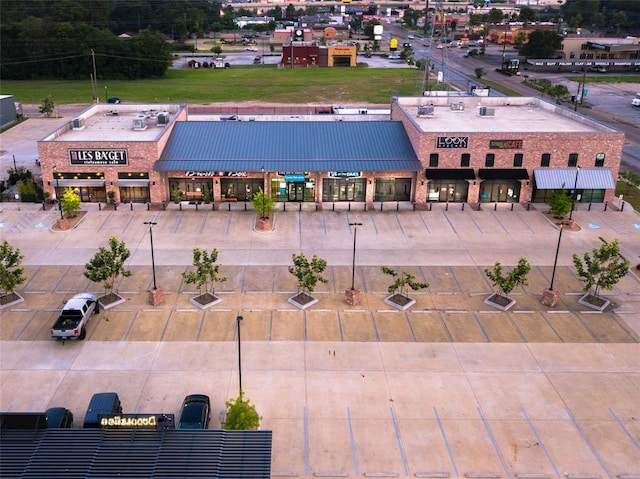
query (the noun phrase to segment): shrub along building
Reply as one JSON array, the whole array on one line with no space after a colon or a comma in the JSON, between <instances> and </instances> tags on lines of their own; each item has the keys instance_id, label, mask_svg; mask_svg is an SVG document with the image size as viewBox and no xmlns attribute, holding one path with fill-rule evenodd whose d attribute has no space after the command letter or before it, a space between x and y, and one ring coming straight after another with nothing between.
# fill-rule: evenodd
<instances>
[{"instance_id":1,"label":"shrub along building","mask_svg":"<svg viewBox=\"0 0 640 479\"><path fill-rule=\"evenodd\" d=\"M189 116L186 105L95 105L38 143L45 191L59 198L67 186L75 190L83 202L106 202L112 190L115 202L166 203L173 201L225 203L250 200L260 187L277 202L313 203L360 202L373 209L378 201L411 202L419 209L431 202L485 203L490 202L526 203L548 201L555 189L576 190L577 202L612 202L625 134L537 98L454 97L393 98L389 117L368 114L368 109L353 109L359 114L287 115L235 115L232 121L218 115Z\"/></svg>"}]
</instances>

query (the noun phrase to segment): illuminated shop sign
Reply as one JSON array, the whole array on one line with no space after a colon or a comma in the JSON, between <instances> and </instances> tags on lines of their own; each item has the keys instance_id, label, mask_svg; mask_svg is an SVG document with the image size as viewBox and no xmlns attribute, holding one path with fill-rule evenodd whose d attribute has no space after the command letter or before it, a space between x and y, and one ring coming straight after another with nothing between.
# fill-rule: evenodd
<instances>
[{"instance_id":1,"label":"illuminated shop sign","mask_svg":"<svg viewBox=\"0 0 640 479\"><path fill-rule=\"evenodd\" d=\"M331 171L327 173L329 177L342 178L357 178L362 176L362 172L341 172Z\"/></svg>"},{"instance_id":2,"label":"illuminated shop sign","mask_svg":"<svg viewBox=\"0 0 640 479\"><path fill-rule=\"evenodd\" d=\"M124 166L128 165L127 149L69 149L69 156L71 165L103 165Z\"/></svg>"},{"instance_id":3,"label":"illuminated shop sign","mask_svg":"<svg viewBox=\"0 0 640 479\"><path fill-rule=\"evenodd\" d=\"M235 172L213 171L186 171L185 174L186 177L249 177L248 172Z\"/></svg>"},{"instance_id":4,"label":"illuminated shop sign","mask_svg":"<svg viewBox=\"0 0 640 479\"><path fill-rule=\"evenodd\" d=\"M436 148L464 148L464 149L468 148L468 141L469 137L465 136L449 136L445 137L436 137Z\"/></svg>"},{"instance_id":5,"label":"illuminated shop sign","mask_svg":"<svg viewBox=\"0 0 640 479\"><path fill-rule=\"evenodd\" d=\"M105 428L150 428L165 427L171 424L173 424L174 418L173 414L146 414L121 414L119 415L100 415L100 427Z\"/></svg>"},{"instance_id":6,"label":"illuminated shop sign","mask_svg":"<svg viewBox=\"0 0 640 479\"><path fill-rule=\"evenodd\" d=\"M294 182L301 183L305 182L306 176L302 173L295 173L293 174L286 174L285 173L284 178L286 182Z\"/></svg>"},{"instance_id":7,"label":"illuminated shop sign","mask_svg":"<svg viewBox=\"0 0 640 479\"><path fill-rule=\"evenodd\" d=\"M489 145L490 149L523 149L523 140L506 139L504 140L490 140Z\"/></svg>"}]
</instances>

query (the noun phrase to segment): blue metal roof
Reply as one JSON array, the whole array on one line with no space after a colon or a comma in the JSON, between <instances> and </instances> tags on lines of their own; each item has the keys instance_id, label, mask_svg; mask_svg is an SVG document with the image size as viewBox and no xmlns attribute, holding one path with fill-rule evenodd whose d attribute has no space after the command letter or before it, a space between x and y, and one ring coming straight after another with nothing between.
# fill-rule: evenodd
<instances>
[{"instance_id":1,"label":"blue metal roof","mask_svg":"<svg viewBox=\"0 0 640 479\"><path fill-rule=\"evenodd\" d=\"M422 167L401 122L393 121L371 122L347 122L261 121L241 122L233 121L193 122L177 122L168 142L155 166L156 171L259 171L263 168L269 171L420 171Z\"/></svg>"}]
</instances>

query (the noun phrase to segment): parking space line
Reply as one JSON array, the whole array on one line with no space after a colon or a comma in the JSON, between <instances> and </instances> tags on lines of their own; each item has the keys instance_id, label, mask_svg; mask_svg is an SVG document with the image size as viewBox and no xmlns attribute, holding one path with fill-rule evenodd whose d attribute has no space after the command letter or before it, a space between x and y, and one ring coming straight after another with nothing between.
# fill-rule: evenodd
<instances>
[{"instance_id":1,"label":"parking space line","mask_svg":"<svg viewBox=\"0 0 640 479\"><path fill-rule=\"evenodd\" d=\"M535 437L538 444L539 444L552 467L557 477L560 479L561 475L551 456L548 451L543 442L537 431L530 420L524 409L521 409L521 413Z\"/></svg>"},{"instance_id":2,"label":"parking space line","mask_svg":"<svg viewBox=\"0 0 640 479\"><path fill-rule=\"evenodd\" d=\"M638 450L640 450L640 444L627 429L617 416L614 411L610 408L608 408L609 413L611 414L618 424L620 426L627 436Z\"/></svg>"},{"instance_id":3,"label":"parking space line","mask_svg":"<svg viewBox=\"0 0 640 479\"><path fill-rule=\"evenodd\" d=\"M473 314L472 312L473 319L474 318L483 334L487 342L492 342L482 323L478 318L477 314L474 312Z\"/></svg>"},{"instance_id":4,"label":"parking space line","mask_svg":"<svg viewBox=\"0 0 640 479\"><path fill-rule=\"evenodd\" d=\"M433 407L434 413L443 441L447 450L448 455L454 471L454 476L458 477L459 475L456 463L449 443L442 423L439 417L436 407Z\"/></svg>"},{"instance_id":5,"label":"parking space line","mask_svg":"<svg viewBox=\"0 0 640 479\"><path fill-rule=\"evenodd\" d=\"M394 408L393 406L390 406L390 412L395 434L403 465L405 476L408 476L409 474L408 466L405 452L402 440L397 421L397 419Z\"/></svg>"},{"instance_id":6,"label":"parking space line","mask_svg":"<svg viewBox=\"0 0 640 479\"><path fill-rule=\"evenodd\" d=\"M564 408L567 414L579 433L586 444L589 448L596 459L609 478L612 477L610 472L607 468L602 459L597 452L595 448L586 435L583 430L574 417L568 408Z\"/></svg>"},{"instance_id":7,"label":"parking space line","mask_svg":"<svg viewBox=\"0 0 640 479\"><path fill-rule=\"evenodd\" d=\"M357 459L355 442L351 417L350 410L347 406L347 415L349 431L352 453L352 457L354 469L354 475L358 477L358 466Z\"/></svg>"},{"instance_id":8,"label":"parking space line","mask_svg":"<svg viewBox=\"0 0 640 479\"><path fill-rule=\"evenodd\" d=\"M341 311L339 310L337 311L338 319L338 323L340 334L340 340L343 341L344 341L344 336L342 324Z\"/></svg>"},{"instance_id":9,"label":"parking space line","mask_svg":"<svg viewBox=\"0 0 640 479\"><path fill-rule=\"evenodd\" d=\"M509 478L512 477L509 470L500 451L494 436L490 427L480 408L478 406L477 411L481 418L483 424L493 446L502 466L506 476Z\"/></svg>"},{"instance_id":10,"label":"parking space line","mask_svg":"<svg viewBox=\"0 0 640 479\"><path fill-rule=\"evenodd\" d=\"M310 472L309 455L309 449L308 426L308 422L307 409L305 405L303 408L303 426L304 446L303 444L304 452L304 464L305 476L308 477Z\"/></svg>"},{"instance_id":11,"label":"parking space line","mask_svg":"<svg viewBox=\"0 0 640 479\"><path fill-rule=\"evenodd\" d=\"M375 333L376 341L379 342L380 342L380 337L379 333L375 319L373 312L370 312L370 315L372 323L373 328Z\"/></svg>"}]
</instances>

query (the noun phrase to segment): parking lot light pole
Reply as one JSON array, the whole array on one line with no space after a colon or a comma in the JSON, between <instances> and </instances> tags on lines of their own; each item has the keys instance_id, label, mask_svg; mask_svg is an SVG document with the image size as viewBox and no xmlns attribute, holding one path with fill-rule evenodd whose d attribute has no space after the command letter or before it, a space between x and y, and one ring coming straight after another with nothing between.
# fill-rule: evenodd
<instances>
[{"instance_id":1,"label":"parking lot light pole","mask_svg":"<svg viewBox=\"0 0 640 479\"><path fill-rule=\"evenodd\" d=\"M149 225L150 242L151 250L152 269L153 277L153 289L157 291L156 276L155 272L154 249L153 240L152 227L158 223L154 222L148 221L150 222L144 222L144 224Z\"/></svg>"},{"instance_id":2,"label":"parking lot light pole","mask_svg":"<svg viewBox=\"0 0 640 479\"><path fill-rule=\"evenodd\" d=\"M356 248L357 232L357 228L358 226L362 226L364 224L360 223L356 222L357 223L349 223L349 226L353 226L354 228L353 252L352 259L352 275L351 290L355 290L355 266Z\"/></svg>"},{"instance_id":3,"label":"parking lot light pole","mask_svg":"<svg viewBox=\"0 0 640 479\"><path fill-rule=\"evenodd\" d=\"M541 302L547 306L554 307L557 302L557 292L553 289L556 271L559 252L563 230L563 222L561 222L560 227L557 245L555 255L553 266L551 279L549 288L543 292Z\"/></svg>"},{"instance_id":4,"label":"parking lot light pole","mask_svg":"<svg viewBox=\"0 0 640 479\"><path fill-rule=\"evenodd\" d=\"M237 329L238 355L238 363L239 385L239 389L241 395L242 393L242 380L241 357L241 329L240 325L242 320L243 320L243 316L239 315L236 317Z\"/></svg>"},{"instance_id":5,"label":"parking lot light pole","mask_svg":"<svg viewBox=\"0 0 640 479\"><path fill-rule=\"evenodd\" d=\"M574 208L575 208L575 204L577 197L577 187L578 179L580 168L579 166L576 166L576 170L574 186L572 194L572 205L570 213L569 220L572 220L572 216Z\"/></svg>"}]
</instances>

